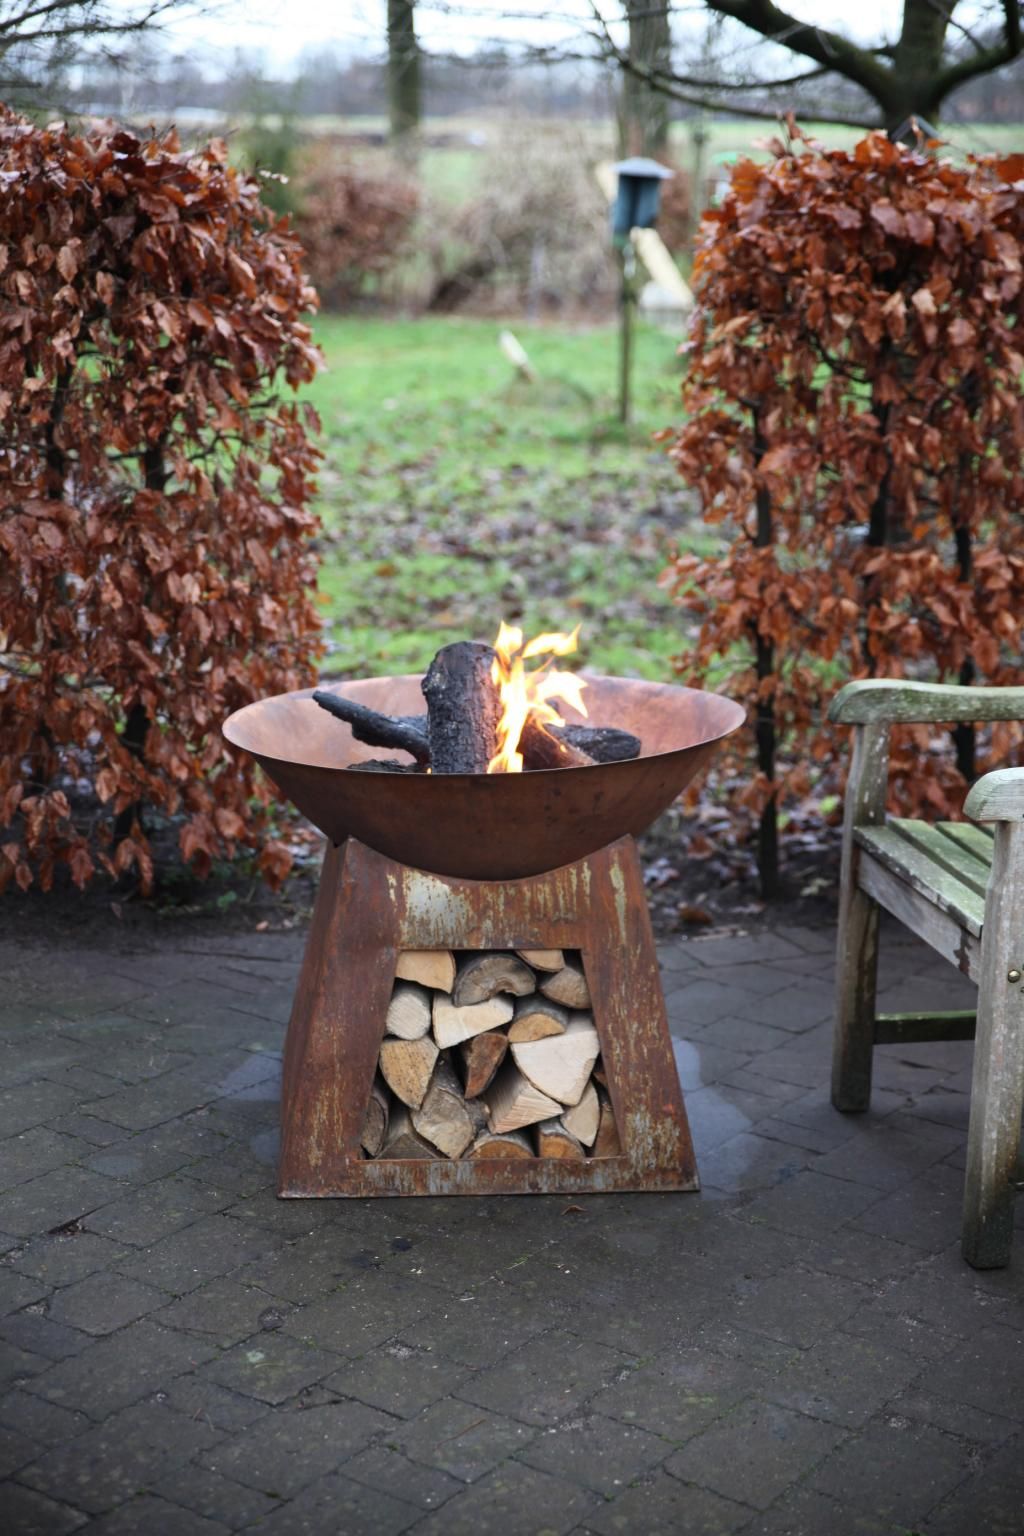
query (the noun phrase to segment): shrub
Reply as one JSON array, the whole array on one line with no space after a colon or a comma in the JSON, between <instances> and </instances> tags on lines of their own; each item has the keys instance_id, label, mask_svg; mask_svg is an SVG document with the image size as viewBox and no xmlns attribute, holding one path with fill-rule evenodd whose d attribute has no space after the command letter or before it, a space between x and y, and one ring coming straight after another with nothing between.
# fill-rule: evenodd
<instances>
[{"instance_id":1,"label":"shrub","mask_svg":"<svg viewBox=\"0 0 1024 1536\"><path fill-rule=\"evenodd\" d=\"M279 374L294 388L311 378L319 360L303 316L316 300L302 273L299 241L261 206L256 181L231 169L222 144L185 156L172 135L146 141L112 129L79 134L59 124L42 130L4 111L0 117L0 286L5 301L0 319L0 799L0 884L51 886L59 863L84 887L99 865L112 876L135 869L145 889L154 877L146 817L179 822L181 854L201 874L241 844L260 850L260 868L274 882L288 870L288 852L271 837L267 789L223 741L218 727L227 713L259 696L309 682L318 626L307 588L315 576L309 503L317 454L308 435L316 417L275 394Z\"/></svg>"},{"instance_id":2,"label":"shrub","mask_svg":"<svg viewBox=\"0 0 1024 1536\"><path fill-rule=\"evenodd\" d=\"M305 250L308 269L326 309L348 306L364 294L370 282L386 275L402 257L419 204L418 189L389 157L376 157L357 167L341 145L316 140L295 154L292 189L294 224Z\"/></svg>"},{"instance_id":3,"label":"shrub","mask_svg":"<svg viewBox=\"0 0 1024 1536\"><path fill-rule=\"evenodd\" d=\"M666 576L700 624L695 647L679 666L747 698L755 715L756 770L740 797L760 818L761 877L769 891L774 881L777 807L807 787L809 766L834 761L840 744L822 719L828 699L846 678L881 675L1001 683L1020 680L1024 579L1024 405L1021 397L1024 225L1024 157L988 158L961 167L871 134L852 151L822 152L795 131L770 164L738 163L724 206L705 215L694 271L699 296L682 399L687 419L670 444L679 471L698 492L705 519L732 541L723 559L679 558ZM974 765L972 734L959 732L958 770L943 760L919 771L928 731L906 733L895 755L894 801L906 811L957 812ZM1012 726L995 728L980 764L1005 760L1014 739Z\"/></svg>"}]
</instances>

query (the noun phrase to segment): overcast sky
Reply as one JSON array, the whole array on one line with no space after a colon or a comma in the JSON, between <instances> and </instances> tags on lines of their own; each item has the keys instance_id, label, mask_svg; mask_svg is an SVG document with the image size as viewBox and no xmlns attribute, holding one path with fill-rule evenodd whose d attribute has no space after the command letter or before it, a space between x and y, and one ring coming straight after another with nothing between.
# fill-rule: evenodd
<instances>
[{"instance_id":1,"label":"overcast sky","mask_svg":"<svg viewBox=\"0 0 1024 1536\"><path fill-rule=\"evenodd\" d=\"M386 0L211 0L214 8L205 14L183 12L166 26L167 39L176 50L206 56L239 48L263 54L269 72L280 73L293 66L304 50L334 49L344 55L382 52L385 35ZM588 0L417 0L417 32L427 50L468 52L487 42L558 44L579 35L579 24L591 14ZM857 5L840 5L828 0L794 0L789 9L801 19L839 28L856 38L877 40L884 29L895 32L901 7L896 0L858 0ZM677 26L698 25L703 8L690 0L673 0L673 14L678 14ZM610 18L622 14L615 0L603 0L603 9ZM975 7L964 5L964 17Z\"/></svg>"}]
</instances>

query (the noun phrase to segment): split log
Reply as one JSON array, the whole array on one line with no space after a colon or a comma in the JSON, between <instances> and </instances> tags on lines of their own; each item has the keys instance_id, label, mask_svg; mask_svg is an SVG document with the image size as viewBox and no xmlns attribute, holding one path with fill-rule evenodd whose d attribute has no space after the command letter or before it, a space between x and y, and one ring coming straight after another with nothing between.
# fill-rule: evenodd
<instances>
[{"instance_id":1,"label":"split log","mask_svg":"<svg viewBox=\"0 0 1024 1536\"><path fill-rule=\"evenodd\" d=\"M394 759L383 760L373 759L348 765L345 771L354 772L365 772L411 774L416 774L422 771L420 764L412 764L402 763Z\"/></svg>"},{"instance_id":2,"label":"split log","mask_svg":"<svg viewBox=\"0 0 1024 1536\"><path fill-rule=\"evenodd\" d=\"M495 1133L505 1133L558 1115L562 1109L560 1104L535 1088L519 1071L512 1062L506 1061L486 1094L489 1129Z\"/></svg>"},{"instance_id":3,"label":"split log","mask_svg":"<svg viewBox=\"0 0 1024 1536\"><path fill-rule=\"evenodd\" d=\"M545 996L570 1009L581 1010L590 1008L591 1000L587 982L582 966L573 961L567 961L561 970L545 978L539 986Z\"/></svg>"},{"instance_id":4,"label":"split log","mask_svg":"<svg viewBox=\"0 0 1024 1536\"><path fill-rule=\"evenodd\" d=\"M602 1087L608 1089L607 1076L602 1057L599 1057L593 1069L592 1076L595 1082Z\"/></svg>"},{"instance_id":5,"label":"split log","mask_svg":"<svg viewBox=\"0 0 1024 1536\"><path fill-rule=\"evenodd\" d=\"M406 1040L418 1039L428 1034L431 1027L431 1012L432 1000L429 991L421 985L404 981L396 983L386 1016L386 1029L388 1034Z\"/></svg>"},{"instance_id":6,"label":"split log","mask_svg":"<svg viewBox=\"0 0 1024 1536\"><path fill-rule=\"evenodd\" d=\"M557 1119L552 1119L537 1125L537 1140L538 1156L542 1158L571 1159L583 1159L586 1155L580 1141Z\"/></svg>"},{"instance_id":7,"label":"split log","mask_svg":"<svg viewBox=\"0 0 1024 1536\"><path fill-rule=\"evenodd\" d=\"M536 977L530 968L515 956L501 952L484 952L465 960L459 967L452 993L452 1001L458 1007L485 1002L500 993L510 993L523 998L536 990Z\"/></svg>"},{"instance_id":8,"label":"split log","mask_svg":"<svg viewBox=\"0 0 1024 1536\"><path fill-rule=\"evenodd\" d=\"M569 1012L560 1005L544 997L534 997L526 999L520 999L515 1006L515 1011L508 1035L510 1043L533 1041L564 1033L569 1021Z\"/></svg>"},{"instance_id":9,"label":"split log","mask_svg":"<svg viewBox=\"0 0 1024 1536\"><path fill-rule=\"evenodd\" d=\"M525 1135L517 1131L498 1134L486 1131L480 1135L466 1154L466 1159L526 1159L533 1160L535 1154Z\"/></svg>"},{"instance_id":10,"label":"split log","mask_svg":"<svg viewBox=\"0 0 1024 1536\"><path fill-rule=\"evenodd\" d=\"M591 1151L591 1156L598 1157L621 1156L622 1149L614 1113L607 1094L599 1093L600 1117L598 1129Z\"/></svg>"},{"instance_id":11,"label":"split log","mask_svg":"<svg viewBox=\"0 0 1024 1536\"><path fill-rule=\"evenodd\" d=\"M389 1159L437 1159L440 1155L435 1148L415 1131L408 1108L404 1105L396 1105L392 1112L389 1137L380 1156Z\"/></svg>"},{"instance_id":12,"label":"split log","mask_svg":"<svg viewBox=\"0 0 1024 1536\"><path fill-rule=\"evenodd\" d=\"M400 952L397 959L396 972L397 978L416 982L442 992L450 993L455 981L456 965L454 956L449 950L410 950Z\"/></svg>"},{"instance_id":13,"label":"split log","mask_svg":"<svg viewBox=\"0 0 1024 1536\"><path fill-rule=\"evenodd\" d=\"M380 1052L380 1069L388 1085L401 1101L414 1110L420 1107L426 1094L438 1055L438 1049L430 1035L418 1039L406 1040L395 1038L384 1038Z\"/></svg>"},{"instance_id":14,"label":"split log","mask_svg":"<svg viewBox=\"0 0 1024 1536\"><path fill-rule=\"evenodd\" d=\"M508 1048L508 1037L502 1029L495 1029L480 1034L464 1042L459 1047L464 1074L464 1089L467 1099L476 1098L488 1088L504 1058Z\"/></svg>"},{"instance_id":15,"label":"split log","mask_svg":"<svg viewBox=\"0 0 1024 1536\"><path fill-rule=\"evenodd\" d=\"M430 761L433 773L485 773L498 748L498 726L502 712L498 688L491 675L496 658L493 648L481 642L464 642L444 646L434 658L421 684L428 708Z\"/></svg>"},{"instance_id":16,"label":"split log","mask_svg":"<svg viewBox=\"0 0 1024 1536\"><path fill-rule=\"evenodd\" d=\"M437 1046L443 1049L456 1045L480 1033L504 1025L511 1020L514 1006L511 997L499 995L485 1002L456 1007L447 996L436 995L433 1004L433 1032Z\"/></svg>"},{"instance_id":17,"label":"split log","mask_svg":"<svg viewBox=\"0 0 1024 1536\"><path fill-rule=\"evenodd\" d=\"M535 970L546 972L555 972L561 970L565 964L563 951L559 949L521 949L516 951L520 957Z\"/></svg>"},{"instance_id":18,"label":"split log","mask_svg":"<svg viewBox=\"0 0 1024 1536\"><path fill-rule=\"evenodd\" d=\"M600 1048L597 1032L588 1014L576 1014L571 1016L565 1033L534 1041L511 1044L510 1049L516 1065L536 1089L565 1105L578 1105L589 1081L591 1070Z\"/></svg>"},{"instance_id":19,"label":"split log","mask_svg":"<svg viewBox=\"0 0 1024 1536\"><path fill-rule=\"evenodd\" d=\"M389 1106L387 1092L381 1080L378 1076L373 1083L365 1117L361 1140L361 1145L370 1157L378 1156L387 1138L389 1122Z\"/></svg>"},{"instance_id":20,"label":"split log","mask_svg":"<svg viewBox=\"0 0 1024 1536\"><path fill-rule=\"evenodd\" d=\"M561 1118L562 1125L585 1147L592 1147L597 1135L600 1121L600 1104L596 1090L592 1082L588 1082L578 1103L565 1110Z\"/></svg>"},{"instance_id":21,"label":"split log","mask_svg":"<svg viewBox=\"0 0 1024 1536\"><path fill-rule=\"evenodd\" d=\"M531 712L521 731L518 748L523 757L525 769L529 771L587 766L592 766L596 760L561 736L554 736Z\"/></svg>"},{"instance_id":22,"label":"split log","mask_svg":"<svg viewBox=\"0 0 1024 1536\"><path fill-rule=\"evenodd\" d=\"M640 739L631 733L614 727L599 727L576 724L550 725L548 730L555 736L600 763L605 763L633 759L640 755L642 744Z\"/></svg>"},{"instance_id":23,"label":"split log","mask_svg":"<svg viewBox=\"0 0 1024 1536\"><path fill-rule=\"evenodd\" d=\"M341 695L319 688L313 692L313 700L322 708L349 725L356 740L372 746L380 746L407 751L418 763L427 764L431 759L431 749L428 736L419 717L392 717L380 713Z\"/></svg>"},{"instance_id":24,"label":"split log","mask_svg":"<svg viewBox=\"0 0 1024 1536\"><path fill-rule=\"evenodd\" d=\"M448 1061L442 1056L436 1064L433 1076L420 1108L412 1112L412 1123L416 1132L449 1158L458 1158L474 1139L478 1128L473 1115L469 1112L460 1084Z\"/></svg>"}]
</instances>

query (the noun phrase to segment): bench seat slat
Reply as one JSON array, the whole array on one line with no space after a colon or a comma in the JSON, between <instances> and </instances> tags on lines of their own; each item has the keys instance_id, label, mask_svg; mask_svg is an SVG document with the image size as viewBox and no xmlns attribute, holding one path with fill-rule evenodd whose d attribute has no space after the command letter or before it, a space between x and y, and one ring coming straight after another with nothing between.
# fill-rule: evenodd
<instances>
[{"instance_id":1,"label":"bench seat slat","mask_svg":"<svg viewBox=\"0 0 1024 1536\"><path fill-rule=\"evenodd\" d=\"M888 823L909 843L924 853L942 868L983 898L986 892L991 862L985 863L956 840L943 834L939 827L920 821L892 817Z\"/></svg>"},{"instance_id":2,"label":"bench seat slat","mask_svg":"<svg viewBox=\"0 0 1024 1536\"><path fill-rule=\"evenodd\" d=\"M966 931L975 937L980 937L984 921L984 898L902 835L898 828L890 824L882 826L863 826L856 829L855 837L858 845L873 855L883 866L940 910L946 913Z\"/></svg>"}]
</instances>

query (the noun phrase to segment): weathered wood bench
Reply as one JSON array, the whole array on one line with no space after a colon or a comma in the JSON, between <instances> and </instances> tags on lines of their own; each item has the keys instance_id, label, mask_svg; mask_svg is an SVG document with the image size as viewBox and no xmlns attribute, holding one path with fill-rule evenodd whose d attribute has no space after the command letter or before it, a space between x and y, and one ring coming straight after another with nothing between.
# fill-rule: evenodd
<instances>
[{"instance_id":1,"label":"weathered wood bench","mask_svg":"<svg viewBox=\"0 0 1024 1536\"><path fill-rule=\"evenodd\" d=\"M878 680L848 684L832 701L830 719L854 727L852 764L846 794L842 858L832 1102L842 1112L866 1111L870 1097L873 1047L879 1043L975 1039L962 1238L963 1257L976 1268L999 1268L1010 1261L1024 1084L1024 767L985 774L972 788L963 807L974 823L914 821L885 817L890 726L895 723L948 723L1024 719L1024 688L975 688ZM885 909L978 984L977 1012L879 1014L876 1010L879 908Z\"/></svg>"}]
</instances>

